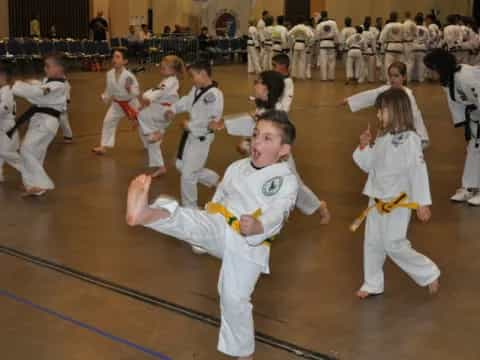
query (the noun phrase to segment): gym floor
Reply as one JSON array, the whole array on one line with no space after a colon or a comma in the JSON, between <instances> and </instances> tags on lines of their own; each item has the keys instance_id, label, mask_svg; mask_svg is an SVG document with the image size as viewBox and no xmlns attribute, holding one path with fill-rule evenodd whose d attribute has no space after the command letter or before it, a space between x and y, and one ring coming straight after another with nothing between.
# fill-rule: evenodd
<instances>
[{"instance_id":1,"label":"gym floor","mask_svg":"<svg viewBox=\"0 0 480 360\"><path fill-rule=\"evenodd\" d=\"M116 148L101 158L89 151L97 144L106 107L99 99L105 84L105 73L77 73L68 75L73 88L70 119L75 135L73 145L64 145L60 134L49 150L45 166L58 187L44 198L22 198L20 175L6 168L6 182L0 185L0 307L0 344L4 359L222 359L227 358L216 352L218 308L216 285L220 262L208 256L195 256L187 245L144 228L129 228L125 223L126 190L130 179L146 170L146 156L137 135L124 120L118 134ZM271 261L272 275L261 277L254 294L254 312L258 337L256 359L282 359L308 359L376 360L393 359L479 359L479 306L480 285L476 277L480 270L480 242L479 209L450 203L449 198L459 186L465 157L465 144L462 131L453 128L444 93L437 84L412 85L431 137L431 145L426 151L434 203L432 221L424 225L412 219L409 236L413 246L433 259L442 270L440 294L432 298L389 261L386 265L386 293L382 296L360 302L353 294L362 283L362 250L363 228L355 233L349 232L348 226L368 202L361 194L366 177L354 164L351 156L361 132L377 120L373 109L354 114L338 104L346 97L373 85L344 86L343 68L339 68L337 82L296 81L296 92L291 116L298 128L299 138L294 150L297 165L304 180L321 198L328 201L333 218L329 226L321 226L316 215L307 218L296 210L273 246ZM254 76L247 76L243 65L225 65L214 68L214 75L225 95L225 115L253 109L249 102ZM164 193L179 197L179 176L173 165L181 130L175 122L167 133L163 149L169 164L169 174L154 182L152 196ZM232 161L239 158L235 150L238 139L221 132L216 138L207 165L221 174ZM138 75L143 89L156 85L159 79L156 68ZM207 202L213 191L201 188L201 202ZM189 80L184 80L181 93L189 91ZM19 114L26 110L26 103L19 102Z\"/></svg>"}]
</instances>

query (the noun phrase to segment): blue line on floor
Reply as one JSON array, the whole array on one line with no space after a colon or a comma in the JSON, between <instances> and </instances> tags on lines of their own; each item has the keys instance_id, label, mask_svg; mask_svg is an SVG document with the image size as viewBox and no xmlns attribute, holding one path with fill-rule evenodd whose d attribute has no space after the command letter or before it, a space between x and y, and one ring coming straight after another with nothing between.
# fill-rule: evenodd
<instances>
[{"instance_id":1,"label":"blue line on floor","mask_svg":"<svg viewBox=\"0 0 480 360\"><path fill-rule=\"evenodd\" d=\"M37 310L59 319L80 327L114 342L122 344L158 359L165 360L172 360L168 357L160 353L111 334L107 332L62 314L55 311L34 303L26 299L17 296L5 290L0 289L0 296L14 301L21 304L29 306Z\"/></svg>"}]
</instances>

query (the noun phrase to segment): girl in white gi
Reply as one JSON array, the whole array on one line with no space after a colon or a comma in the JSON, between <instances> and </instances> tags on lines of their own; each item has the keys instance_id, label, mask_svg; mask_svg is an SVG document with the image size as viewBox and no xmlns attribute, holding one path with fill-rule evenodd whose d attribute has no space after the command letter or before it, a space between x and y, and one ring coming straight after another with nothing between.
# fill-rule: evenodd
<instances>
[{"instance_id":1,"label":"girl in white gi","mask_svg":"<svg viewBox=\"0 0 480 360\"><path fill-rule=\"evenodd\" d=\"M164 116L165 111L180 99L178 94L179 86L179 78L183 76L184 70L184 64L181 59L174 55L170 55L163 58L160 67L160 73L164 78L158 86L145 92L141 100L142 106L138 116L139 125L143 134L146 138L147 145L148 163L149 167L155 169L151 176L155 178L165 174L167 171L161 149L161 145L164 134L170 123Z\"/></svg>"},{"instance_id":2,"label":"girl in white gi","mask_svg":"<svg viewBox=\"0 0 480 360\"><path fill-rule=\"evenodd\" d=\"M45 58L44 70L46 77L43 82L35 81L29 82L17 81L12 88L14 95L23 98L32 104L32 107L17 120L17 124L29 120L28 129L21 146L20 151L23 164L22 175L23 184L26 190L26 195L40 196L55 187L53 182L47 174L43 166L49 145L54 139L59 127L59 116L66 111L66 93L64 67L62 60L58 55L50 55ZM8 132L13 135L15 131L13 129Z\"/></svg>"},{"instance_id":3,"label":"girl in white gi","mask_svg":"<svg viewBox=\"0 0 480 360\"><path fill-rule=\"evenodd\" d=\"M102 99L105 103L110 105L106 115L104 119L102 131L101 144L91 150L98 155L104 155L108 148L113 148L115 144L116 132L119 121L126 116L136 127L139 104L138 97L140 94L139 84L135 76L124 67L129 63L126 57L126 52L122 49L116 49L113 53L112 64L114 68L107 73L106 90L102 95ZM143 143L143 137L139 127L139 133Z\"/></svg>"},{"instance_id":4,"label":"girl in white gi","mask_svg":"<svg viewBox=\"0 0 480 360\"><path fill-rule=\"evenodd\" d=\"M182 206L196 209L198 199L197 182L209 187L216 187L220 175L209 169L205 168L208 158L210 147L214 140L214 131L224 128L222 118L224 105L223 94L211 77L211 65L206 62L197 62L189 66L189 72L194 85L188 95L183 97L165 112L165 119L172 120L175 114L188 112L191 118L184 123L184 130L179 149L176 165L181 174L181 192Z\"/></svg>"},{"instance_id":5,"label":"girl in white gi","mask_svg":"<svg viewBox=\"0 0 480 360\"><path fill-rule=\"evenodd\" d=\"M17 131L12 136L12 138L6 135L6 132L15 126L16 105L10 85L12 77L11 71L3 66L0 66L0 182L4 182L3 168L5 162L20 172L22 169L22 163L20 155L18 152L19 146L19 139Z\"/></svg>"},{"instance_id":6,"label":"girl in white gi","mask_svg":"<svg viewBox=\"0 0 480 360\"><path fill-rule=\"evenodd\" d=\"M454 54L445 51L441 49L437 49L429 53L425 58L425 65L440 77L440 82L446 93L449 106L455 127L464 127L465 131L465 137L468 143L466 160L462 180L462 186L451 198L452 201L459 202L468 202L469 205L476 206L480 206L480 99L480 68L467 65L458 65Z\"/></svg>"},{"instance_id":7,"label":"girl in white gi","mask_svg":"<svg viewBox=\"0 0 480 360\"><path fill-rule=\"evenodd\" d=\"M414 130L411 103L405 91L393 88L380 95L377 101L379 128L375 142L372 146L373 138L369 128L360 136L360 144L353 154L354 162L369 175L363 193L370 198L369 207L351 226L354 231L366 217L366 225L364 247L364 283L356 295L361 299L384 293L384 279L383 266L387 256L411 277L419 286L427 287L432 294L438 292L440 271L436 265L428 258L414 250L406 237L412 209L415 209L420 222L428 222L431 216L431 199L427 169L422 150L420 139Z\"/></svg>"},{"instance_id":8,"label":"girl in white gi","mask_svg":"<svg viewBox=\"0 0 480 360\"><path fill-rule=\"evenodd\" d=\"M375 89L369 90L359 93L344 100L342 104L348 104L352 113L375 105L376 98L381 94L391 88L396 88L404 90L407 94L410 100L413 113L414 127L422 142L422 145L425 149L430 143L428 132L424 123L422 114L418 106L412 91L404 85L406 81L407 69L405 64L400 62L393 62L388 70L389 81L390 85L385 85Z\"/></svg>"},{"instance_id":9,"label":"girl in white gi","mask_svg":"<svg viewBox=\"0 0 480 360\"><path fill-rule=\"evenodd\" d=\"M311 27L305 24L305 19L299 18L298 23L290 31L288 35L291 39L293 45L292 68L291 77L299 79L303 79L307 78L307 50L314 40L314 33Z\"/></svg>"},{"instance_id":10,"label":"girl in white gi","mask_svg":"<svg viewBox=\"0 0 480 360\"><path fill-rule=\"evenodd\" d=\"M221 323L218 345L218 350L230 356L245 360L253 360L255 344L251 297L260 275L269 273L269 257L272 238L280 232L295 203L298 187L296 177L291 171L284 159L289 156L295 137L295 129L284 112L274 111L263 114L256 125L251 146L251 157L235 162L228 168L222 181L218 187L211 203L207 204L204 211L182 207L170 198L158 198L152 205L148 206L148 200L151 178L145 175L140 176L131 183L128 193L127 208L127 223L132 226L141 225L207 250L213 256L220 258L222 262L218 285L220 297Z\"/></svg>"},{"instance_id":11,"label":"girl in white gi","mask_svg":"<svg viewBox=\"0 0 480 360\"><path fill-rule=\"evenodd\" d=\"M248 73L260 73L262 70L260 64L260 48L261 50L260 42L259 33L255 25L255 20L249 20L248 37L247 45L248 61Z\"/></svg>"},{"instance_id":12,"label":"girl in white gi","mask_svg":"<svg viewBox=\"0 0 480 360\"><path fill-rule=\"evenodd\" d=\"M362 27L357 27L357 33L349 37L346 42L346 47L348 50L347 54L346 67L346 75L347 79L346 84L348 84L354 81L359 83L363 83L364 79L364 65L363 52L365 51L366 45L364 38L362 35L363 31Z\"/></svg>"},{"instance_id":13,"label":"girl in white gi","mask_svg":"<svg viewBox=\"0 0 480 360\"><path fill-rule=\"evenodd\" d=\"M71 86L70 82L66 79L65 81L66 95L67 103L67 107L66 111L61 114L60 117L59 121L60 127L62 131L64 140L64 143L69 144L73 143L73 133L69 120L69 116L68 109L71 99Z\"/></svg>"}]
</instances>

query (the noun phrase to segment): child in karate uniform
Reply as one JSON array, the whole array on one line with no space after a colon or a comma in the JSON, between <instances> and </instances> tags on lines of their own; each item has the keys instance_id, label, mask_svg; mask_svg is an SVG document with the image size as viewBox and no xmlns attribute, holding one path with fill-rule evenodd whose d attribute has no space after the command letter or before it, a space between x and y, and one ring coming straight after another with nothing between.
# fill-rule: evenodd
<instances>
[{"instance_id":1,"label":"child in karate uniform","mask_svg":"<svg viewBox=\"0 0 480 360\"><path fill-rule=\"evenodd\" d=\"M467 153L462 180L462 186L450 199L455 202L466 202L472 206L480 206L480 98L480 72L479 68L464 64L458 65L455 55L442 49L437 49L426 55L425 61L426 66L440 78L440 83L444 89L447 96L448 103L455 127L463 127L465 131L465 136L467 143Z\"/></svg>"},{"instance_id":2,"label":"child in karate uniform","mask_svg":"<svg viewBox=\"0 0 480 360\"><path fill-rule=\"evenodd\" d=\"M346 47L348 50L347 54L346 67L346 75L347 79L346 84L353 82L363 83L364 79L364 63L363 54L365 50L366 46L365 40L362 34L363 30L359 25L357 28L357 32L348 38L346 42Z\"/></svg>"},{"instance_id":3,"label":"child in karate uniform","mask_svg":"<svg viewBox=\"0 0 480 360\"><path fill-rule=\"evenodd\" d=\"M380 94L391 88L396 88L404 90L407 94L410 100L413 113L414 125L415 129L422 141L422 145L425 149L430 143L428 132L425 125L421 111L419 109L412 91L404 85L406 81L407 72L407 68L405 64L400 62L393 62L388 70L389 80L389 85L384 85L378 88L362 92L348 98L343 101L343 104L348 104L352 112L358 111L368 107L374 106L376 99Z\"/></svg>"},{"instance_id":4,"label":"child in karate uniform","mask_svg":"<svg viewBox=\"0 0 480 360\"><path fill-rule=\"evenodd\" d=\"M18 152L19 146L19 139L17 131L14 133L11 138L6 135L7 131L14 127L15 123L16 105L10 84L12 79L12 75L10 70L0 65L0 182L4 182L3 168L5 163L6 163L21 172L22 168L22 163L20 155Z\"/></svg>"},{"instance_id":5,"label":"child in karate uniform","mask_svg":"<svg viewBox=\"0 0 480 360\"><path fill-rule=\"evenodd\" d=\"M216 82L211 79L212 73L210 64L205 62L197 62L189 66L189 72L194 85L188 95L183 97L165 112L165 119L172 120L175 114L189 112L190 120L184 123L184 132L182 136L177 159L177 168L181 174L181 196L182 206L189 208L198 208L198 197L197 182L209 187L216 187L220 175L205 167L207 162L211 144L215 138L214 131L222 129L223 125L222 117L224 104L222 91L217 86Z\"/></svg>"},{"instance_id":6,"label":"child in karate uniform","mask_svg":"<svg viewBox=\"0 0 480 360\"><path fill-rule=\"evenodd\" d=\"M427 287L432 294L438 292L440 271L430 259L414 250L407 238L407 233L411 215L411 210L415 210L420 221L427 222L431 216L430 206L432 205L427 168L423 155L420 139L414 129L411 102L404 90L393 88L379 95L376 105L378 110L379 128L376 140L372 145L373 138L369 128L360 136L360 144L353 154L354 162L369 175L363 193L370 198L368 208L356 221L352 227L354 231L366 217L366 225L364 247L364 283L357 293L358 297L364 299L372 295L378 295L384 293L384 278L383 267L386 257L390 258L420 286Z\"/></svg>"},{"instance_id":7,"label":"child in karate uniform","mask_svg":"<svg viewBox=\"0 0 480 360\"><path fill-rule=\"evenodd\" d=\"M260 73L262 69L260 63L260 54L261 44L259 32L255 26L255 20L249 20L248 37L247 43L248 65L248 73Z\"/></svg>"},{"instance_id":8,"label":"child in karate uniform","mask_svg":"<svg viewBox=\"0 0 480 360\"><path fill-rule=\"evenodd\" d=\"M211 255L220 258L222 263L218 284L220 297L221 323L218 345L218 350L227 355L244 360L253 360L255 349L254 327L252 310L251 297L260 275L269 273L269 258L272 238L280 232L296 200L298 188L296 177L291 171L284 159L288 157L295 138L295 129L285 112L274 111L263 114L257 122L251 146L251 157L235 162L229 167L212 200L203 210L179 207L176 201L168 198L158 198L152 205L148 206L148 200L151 178L143 175L134 180L130 185L127 202L127 223L132 226L144 226L207 250Z\"/></svg>"},{"instance_id":9,"label":"child in karate uniform","mask_svg":"<svg viewBox=\"0 0 480 360\"><path fill-rule=\"evenodd\" d=\"M34 196L40 196L55 188L54 183L47 174L43 166L48 148L55 137L59 127L59 119L61 114L66 111L66 92L64 66L61 57L57 55L48 55L44 61L44 69L46 78L42 81L34 81L28 82L16 81L12 89L15 96L23 98L32 104L32 107L17 120L17 125L6 133L14 136L17 126L24 122L29 121L28 129L23 140L20 151L23 164L22 179L26 191L25 195Z\"/></svg>"},{"instance_id":10,"label":"child in karate uniform","mask_svg":"<svg viewBox=\"0 0 480 360\"><path fill-rule=\"evenodd\" d=\"M104 155L108 148L113 148L115 144L116 131L119 121L126 116L136 127L139 104L138 97L140 94L139 84L135 76L124 67L128 64L126 53L123 49L116 49L113 53L112 63L113 67L107 74L106 90L102 95L102 99L105 103L110 105L106 115L104 119L102 131L101 144L91 150L98 155ZM144 140L139 127L139 133L143 143Z\"/></svg>"},{"instance_id":11,"label":"child in karate uniform","mask_svg":"<svg viewBox=\"0 0 480 360\"><path fill-rule=\"evenodd\" d=\"M161 145L164 134L170 123L164 116L165 111L180 99L178 94L179 86L179 78L183 77L184 69L184 65L182 60L175 55L166 56L162 61L160 69L161 74L164 78L158 86L145 92L142 98L142 106L138 118L140 127L143 134L146 138L149 167L153 168L156 170L151 174L153 178L160 176L166 173L167 171L161 149Z\"/></svg>"}]
</instances>

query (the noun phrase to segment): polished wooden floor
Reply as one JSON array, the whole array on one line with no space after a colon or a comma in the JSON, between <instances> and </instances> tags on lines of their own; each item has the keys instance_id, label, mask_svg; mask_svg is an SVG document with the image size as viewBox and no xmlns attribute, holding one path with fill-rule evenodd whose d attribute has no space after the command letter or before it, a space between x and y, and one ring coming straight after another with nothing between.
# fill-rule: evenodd
<instances>
[{"instance_id":1,"label":"polished wooden floor","mask_svg":"<svg viewBox=\"0 0 480 360\"><path fill-rule=\"evenodd\" d=\"M11 248L213 316L219 316L216 286L219 262L213 258L195 256L186 245L145 229L127 227L124 220L126 188L129 181L145 169L145 156L138 138L125 121L118 135L117 147L105 157L97 157L89 151L98 141L105 107L99 98L104 86L104 74L72 73L73 98L71 108L71 120L75 134L75 144L65 145L58 140L49 150L46 166L58 188L41 199L22 199L19 174L7 169L5 183L0 185L0 308L0 345L3 359L147 359L155 356L138 348L150 349L173 359L226 359L215 351L217 329L201 322L114 292L4 253L6 248ZM410 238L415 247L435 260L443 272L439 296L431 297L391 263L386 264L386 291L384 296L361 302L353 296L362 281L362 230L352 235L347 228L367 202L360 193L366 177L353 163L351 155L360 133L375 116L373 109L354 114L337 105L344 97L371 86L344 86L341 70L337 82L297 81L292 116L300 133L294 155L305 182L330 205L333 216L330 226L322 227L315 216L307 217L295 212L273 248L271 275L260 280L254 295L256 328L263 333L305 348L345 360L424 359L479 359L480 284L477 277L480 272L480 209L449 203L449 197L459 186L465 153L463 133L452 126L443 91L435 83L413 87L430 132L432 145L426 152L434 201L432 222L424 226L413 220L410 230ZM225 114L248 111L253 76L247 78L243 65L216 67L215 76L225 94ZM216 138L209 160L209 166L221 173L237 156L234 147L238 139L222 134ZM179 195L179 176L171 165L170 173L153 185L153 193ZM295 355L258 343L257 359L295 359ZM179 127L174 125L168 133L164 148L172 166L180 133ZM153 70L138 76L143 88L153 86L158 80ZM202 188L201 197L205 202L212 193ZM182 92L186 92L190 85L185 81ZM20 113L26 104L20 103Z\"/></svg>"}]
</instances>

